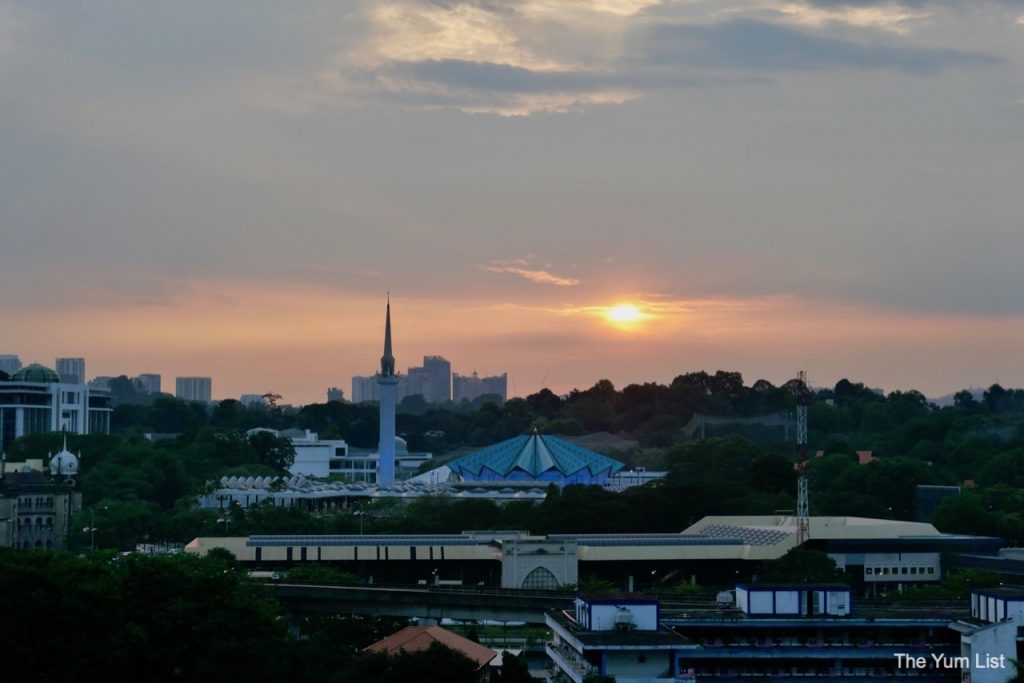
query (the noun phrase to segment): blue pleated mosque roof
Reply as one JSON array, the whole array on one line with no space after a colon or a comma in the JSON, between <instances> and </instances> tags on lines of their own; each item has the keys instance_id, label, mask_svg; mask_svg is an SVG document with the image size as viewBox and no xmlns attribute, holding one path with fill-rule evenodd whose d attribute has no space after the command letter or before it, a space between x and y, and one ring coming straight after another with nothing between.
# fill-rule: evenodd
<instances>
[{"instance_id":1,"label":"blue pleated mosque roof","mask_svg":"<svg viewBox=\"0 0 1024 683\"><path fill-rule=\"evenodd\" d=\"M544 472L554 469L564 476L569 476L587 468L592 476L604 471L614 475L624 467L623 463L552 436L534 434L515 437L446 463L450 469L461 475L468 472L478 477L485 467L504 477L517 468L537 478Z\"/></svg>"}]
</instances>

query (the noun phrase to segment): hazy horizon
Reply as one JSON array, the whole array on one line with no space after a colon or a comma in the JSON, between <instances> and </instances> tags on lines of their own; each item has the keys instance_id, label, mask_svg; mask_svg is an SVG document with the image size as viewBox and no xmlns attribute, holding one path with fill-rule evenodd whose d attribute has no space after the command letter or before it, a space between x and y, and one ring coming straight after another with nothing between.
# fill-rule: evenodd
<instances>
[{"instance_id":1,"label":"hazy horizon","mask_svg":"<svg viewBox=\"0 0 1024 683\"><path fill-rule=\"evenodd\" d=\"M52 367L56 356L85 356L88 376L158 372L172 392L174 376L211 375L217 399L273 391L295 404L323 401L328 385L351 395L351 376L374 372L381 352L385 291L392 291L396 359L403 372L427 354L445 355L459 374L509 372L509 395L585 388L605 377L618 386L725 368L779 384L805 369L813 385L830 386L843 377L887 390L916 388L932 398L969 386L1024 386L1019 340L1024 330L1020 173L1024 144L1024 7L1011 0L744 0L413 0L234 4L193 0L160 5L104 2L69 5L0 0L0 288L0 351ZM616 306L632 306L635 314L608 316Z\"/></svg>"}]
</instances>

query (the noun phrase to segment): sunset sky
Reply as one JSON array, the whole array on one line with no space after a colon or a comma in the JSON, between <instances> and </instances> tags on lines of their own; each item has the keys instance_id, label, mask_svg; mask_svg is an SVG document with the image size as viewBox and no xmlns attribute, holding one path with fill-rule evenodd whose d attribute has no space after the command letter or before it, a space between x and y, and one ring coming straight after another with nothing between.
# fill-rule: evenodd
<instances>
[{"instance_id":1,"label":"sunset sky","mask_svg":"<svg viewBox=\"0 0 1024 683\"><path fill-rule=\"evenodd\" d=\"M381 353L385 292L391 290L398 368L419 364L424 354L444 354L457 372L510 373L510 394L527 395L546 385L560 393L609 377L617 386L722 368L781 383L805 368L813 385L826 386L845 376L886 390L916 388L933 397L971 385L1024 386L1024 3L1020 0L674 0L347 0L343 2L89 1L0 2L0 351L52 366L55 356L86 356L88 376L159 372L172 392L175 375L211 375L216 399L275 390L291 403L322 401L329 385L351 390L350 377L374 371Z\"/></svg>"}]
</instances>

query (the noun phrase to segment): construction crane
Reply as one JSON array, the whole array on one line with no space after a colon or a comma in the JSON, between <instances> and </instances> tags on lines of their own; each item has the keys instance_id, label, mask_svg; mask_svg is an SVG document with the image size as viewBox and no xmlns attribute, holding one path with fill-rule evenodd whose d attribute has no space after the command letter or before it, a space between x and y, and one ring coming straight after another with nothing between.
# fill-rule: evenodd
<instances>
[{"instance_id":1,"label":"construction crane","mask_svg":"<svg viewBox=\"0 0 1024 683\"><path fill-rule=\"evenodd\" d=\"M797 545L800 546L810 538L810 522L808 489L805 471L807 460L807 432L808 424L807 415L808 389L805 371L799 371L794 388L797 400L797 413L796 434L797 450L796 469L798 474L797 489Z\"/></svg>"}]
</instances>

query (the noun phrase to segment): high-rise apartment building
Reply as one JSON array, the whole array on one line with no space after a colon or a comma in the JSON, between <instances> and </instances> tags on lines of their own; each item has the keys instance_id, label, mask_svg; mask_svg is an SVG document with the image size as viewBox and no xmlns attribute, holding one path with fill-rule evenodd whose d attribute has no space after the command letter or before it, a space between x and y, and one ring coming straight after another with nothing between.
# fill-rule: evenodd
<instances>
[{"instance_id":1,"label":"high-rise apartment building","mask_svg":"<svg viewBox=\"0 0 1024 683\"><path fill-rule=\"evenodd\" d=\"M371 401L379 401L379 395L378 386L375 376L354 376L352 379L352 399L353 403L359 403Z\"/></svg>"},{"instance_id":2,"label":"high-rise apartment building","mask_svg":"<svg viewBox=\"0 0 1024 683\"><path fill-rule=\"evenodd\" d=\"M0 370L8 375L12 375L23 367L20 358L16 355L0 355Z\"/></svg>"},{"instance_id":3,"label":"high-rise apartment building","mask_svg":"<svg viewBox=\"0 0 1024 683\"><path fill-rule=\"evenodd\" d=\"M429 402L446 402L452 399L452 382L451 363L442 356L424 356L423 367L428 377L428 392L425 396Z\"/></svg>"},{"instance_id":4,"label":"high-rise apartment building","mask_svg":"<svg viewBox=\"0 0 1024 683\"><path fill-rule=\"evenodd\" d=\"M161 392L161 388L162 378L160 374L149 373L145 373L139 375L132 380L138 391L148 394L155 394Z\"/></svg>"},{"instance_id":5,"label":"high-rise apartment building","mask_svg":"<svg viewBox=\"0 0 1024 683\"><path fill-rule=\"evenodd\" d=\"M178 377L176 380L176 397L183 400L209 403L212 398L212 379L209 377Z\"/></svg>"},{"instance_id":6,"label":"high-rise apartment building","mask_svg":"<svg viewBox=\"0 0 1024 683\"><path fill-rule=\"evenodd\" d=\"M407 396L416 395L422 396L425 400L430 401L430 378L424 367L409 367L406 375L399 377L399 400Z\"/></svg>"},{"instance_id":7,"label":"high-rise apartment building","mask_svg":"<svg viewBox=\"0 0 1024 683\"><path fill-rule=\"evenodd\" d=\"M507 398L507 372L496 376L480 377L475 372L470 376L465 376L454 373L453 378L453 400L457 402L464 400L472 400L484 395L498 395L503 403Z\"/></svg>"},{"instance_id":8,"label":"high-rise apartment building","mask_svg":"<svg viewBox=\"0 0 1024 683\"><path fill-rule=\"evenodd\" d=\"M340 402L344 400L344 393L342 389L338 387L330 387L327 391L327 402L336 401Z\"/></svg>"},{"instance_id":9,"label":"high-rise apartment building","mask_svg":"<svg viewBox=\"0 0 1024 683\"><path fill-rule=\"evenodd\" d=\"M56 360L56 371L60 377L63 383L81 384L85 384L85 359L72 357L58 357Z\"/></svg>"}]
</instances>

